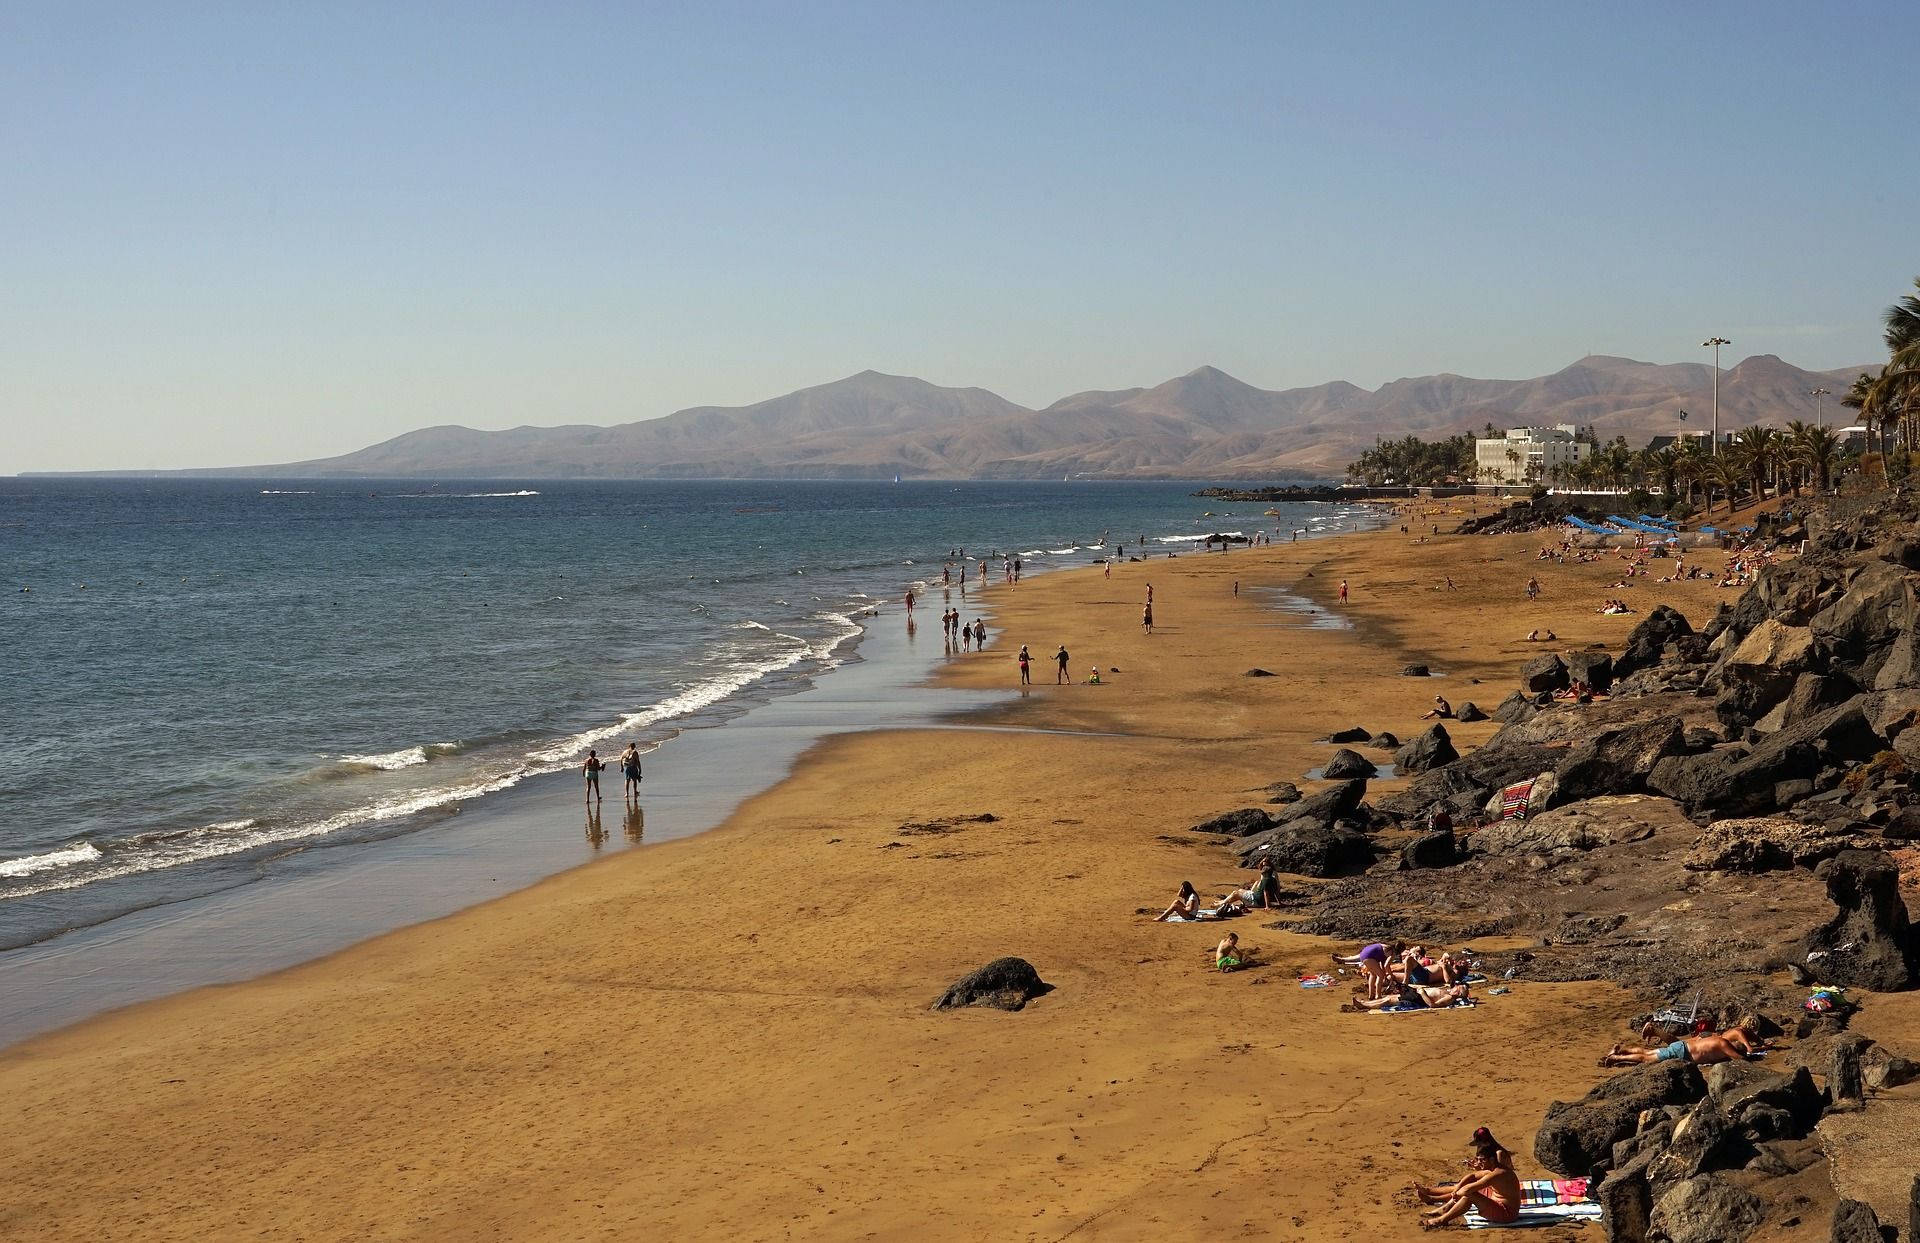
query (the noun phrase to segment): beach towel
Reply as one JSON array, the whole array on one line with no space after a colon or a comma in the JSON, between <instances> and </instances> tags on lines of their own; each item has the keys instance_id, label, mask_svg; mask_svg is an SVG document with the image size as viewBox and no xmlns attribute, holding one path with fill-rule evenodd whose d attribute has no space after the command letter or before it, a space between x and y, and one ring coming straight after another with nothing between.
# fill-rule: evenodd
<instances>
[{"instance_id":1,"label":"beach towel","mask_svg":"<svg viewBox=\"0 0 1920 1243\"><path fill-rule=\"evenodd\" d=\"M1161 922L1174 923L1181 923L1210 921L1225 918L1219 913L1217 908L1201 909L1195 917L1190 919L1180 915L1170 916Z\"/></svg>"},{"instance_id":2,"label":"beach towel","mask_svg":"<svg viewBox=\"0 0 1920 1243\"><path fill-rule=\"evenodd\" d=\"M1584 1222L1602 1220L1601 1206L1586 1198L1587 1179L1529 1180L1522 1182L1522 1201L1517 1221L1509 1223L1488 1222L1477 1210L1470 1210L1463 1220L1469 1229L1500 1228L1522 1228L1579 1225Z\"/></svg>"},{"instance_id":3,"label":"beach towel","mask_svg":"<svg viewBox=\"0 0 1920 1243\"><path fill-rule=\"evenodd\" d=\"M1325 974L1302 978L1299 982L1300 988L1322 988L1331 986L1334 982L1333 977Z\"/></svg>"},{"instance_id":4,"label":"beach towel","mask_svg":"<svg viewBox=\"0 0 1920 1243\"><path fill-rule=\"evenodd\" d=\"M1437 1007L1425 1005L1412 1006L1400 1005L1374 1008L1370 1013L1383 1014L1392 1014L1422 1012L1460 1008L1471 1008L1477 1006L1478 1002L1471 999L1465 999Z\"/></svg>"},{"instance_id":5,"label":"beach towel","mask_svg":"<svg viewBox=\"0 0 1920 1243\"><path fill-rule=\"evenodd\" d=\"M1530 780L1503 788L1501 798L1502 820L1523 820L1527 818L1535 780Z\"/></svg>"}]
</instances>

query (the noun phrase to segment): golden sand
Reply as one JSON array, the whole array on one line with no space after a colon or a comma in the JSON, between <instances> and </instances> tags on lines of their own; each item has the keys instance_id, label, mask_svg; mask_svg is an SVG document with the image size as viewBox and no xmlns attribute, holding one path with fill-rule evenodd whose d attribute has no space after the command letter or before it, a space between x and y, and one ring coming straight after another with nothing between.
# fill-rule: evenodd
<instances>
[{"instance_id":1,"label":"golden sand","mask_svg":"<svg viewBox=\"0 0 1920 1243\"><path fill-rule=\"evenodd\" d=\"M1406 1180L1444 1174L1482 1123L1524 1157L1547 1101L1581 1094L1630 999L1608 985L1520 985L1472 1010L1395 1016L1339 1014L1344 989L1300 990L1295 977L1326 963L1328 943L1237 922L1271 965L1227 976L1208 970L1215 929L1152 923L1184 878L1216 894L1241 877L1226 854L1182 831L1316 765L1328 730L1355 724L1411 737L1434 690L1490 707L1510 690L1531 627L1553 627L1566 647L1621 640L1637 618L1594 615L1605 596L1672 602L1699 620L1727 593L1696 583L1608 591L1620 563L1556 566L1531 558L1542 537L1444 537L1418 544L1395 531L1050 575L993 592L995 647L951 661L940 676L958 685L1015 687L1018 644L1036 654L1033 691L958 728L842 735L818 744L786 782L747 803L717 832L608 859L496 901L264 979L140 1005L0 1053L0 1237L13 1240L1327 1239L1416 1237ZM1005 953L1027 957L1056 989L1021 1012L930 1013L927 1004L961 973ZM1283 588L1328 605L1345 576L1353 629L1307 629L1272 608L1256 588ZM1054 687L1049 657L1064 642L1079 680L1097 660L1106 685ZM984 813L997 819L936 832L902 825ZM1151 580L1158 626L1143 634L1139 608ZM1446 673L1432 683L1399 676L1410 660ZM1463 745L1491 735L1486 723L1454 730ZM1545 590L1530 606L1522 588L1537 573ZM571 797L552 812L574 830Z\"/></svg>"}]
</instances>

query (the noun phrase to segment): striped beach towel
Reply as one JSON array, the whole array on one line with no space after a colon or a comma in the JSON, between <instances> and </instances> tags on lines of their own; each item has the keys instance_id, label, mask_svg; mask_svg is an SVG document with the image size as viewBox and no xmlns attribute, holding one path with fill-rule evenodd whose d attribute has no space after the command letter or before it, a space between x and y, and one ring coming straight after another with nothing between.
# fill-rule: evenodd
<instances>
[{"instance_id":1,"label":"striped beach towel","mask_svg":"<svg viewBox=\"0 0 1920 1243\"><path fill-rule=\"evenodd\" d=\"M1528 1180L1522 1182L1522 1201L1517 1221L1498 1223L1488 1221L1476 1210L1470 1210L1463 1220L1469 1229L1502 1228L1524 1228L1579 1225L1587 1221L1599 1221L1602 1216L1600 1206L1587 1198L1588 1179L1567 1179L1563 1180Z\"/></svg>"},{"instance_id":2,"label":"striped beach towel","mask_svg":"<svg viewBox=\"0 0 1920 1243\"><path fill-rule=\"evenodd\" d=\"M1533 780L1528 781L1505 787L1502 791L1501 804L1503 820L1525 820L1528 815L1532 792L1535 784Z\"/></svg>"}]
</instances>

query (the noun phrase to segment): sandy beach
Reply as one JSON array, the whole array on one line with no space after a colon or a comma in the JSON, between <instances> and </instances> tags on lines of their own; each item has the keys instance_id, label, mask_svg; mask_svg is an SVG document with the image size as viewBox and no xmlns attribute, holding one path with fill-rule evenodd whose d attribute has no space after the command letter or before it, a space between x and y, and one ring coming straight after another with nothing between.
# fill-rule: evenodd
<instances>
[{"instance_id":1,"label":"sandy beach","mask_svg":"<svg viewBox=\"0 0 1920 1243\"><path fill-rule=\"evenodd\" d=\"M1698 620L1736 594L1704 581L1610 590L1619 562L1560 565L1533 559L1544 536L1412 538L1397 530L1052 574L992 591L993 648L945 663L938 679L960 687L1013 687L1021 642L1036 656L1031 692L950 728L865 732L829 738L716 832L628 853L268 978L143 1004L0 1052L0 1154L11 1174L0 1230L8 1239L1158 1239L1221 1236L1287 1240L1418 1237L1407 1181L1455 1170L1470 1131L1485 1124L1522 1158L1548 1101L1579 1096L1600 1077L1593 1060L1634 1000L1608 984L1521 984L1471 1010L1403 1015L1340 1014L1344 988L1301 990L1296 977L1328 962L1330 942L1238 921L1265 965L1228 976L1210 971L1214 929L1151 922L1184 879L1217 894L1242 877L1227 853L1184 831L1318 765L1328 731L1356 723L1410 737L1434 692L1492 707L1548 627L1566 648L1621 641L1636 619L1594 613L1608 595L1671 604ZM1055 989L1020 1012L931 1013L927 1005L957 976L1003 953L1027 957ZM1050 656L1065 644L1075 684L1056 687ZM1486 722L1453 731L1463 750L1497 728ZM1139 624L1149 581L1157 626ZM1416 660L1443 676L1402 677Z\"/></svg>"}]
</instances>

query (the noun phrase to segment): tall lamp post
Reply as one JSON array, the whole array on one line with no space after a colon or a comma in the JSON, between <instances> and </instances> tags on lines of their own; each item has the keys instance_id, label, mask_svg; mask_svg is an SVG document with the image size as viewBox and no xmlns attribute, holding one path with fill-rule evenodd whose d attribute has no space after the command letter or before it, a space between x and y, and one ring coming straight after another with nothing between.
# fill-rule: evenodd
<instances>
[{"instance_id":1,"label":"tall lamp post","mask_svg":"<svg viewBox=\"0 0 1920 1243\"><path fill-rule=\"evenodd\" d=\"M1808 395L1813 398L1816 404L1816 417L1817 425L1824 428L1824 397L1830 394L1831 390L1827 390L1823 387L1817 387L1808 391Z\"/></svg>"},{"instance_id":2,"label":"tall lamp post","mask_svg":"<svg viewBox=\"0 0 1920 1243\"><path fill-rule=\"evenodd\" d=\"M1703 347L1712 347L1714 351L1713 406L1713 439L1712 452L1717 455L1720 449L1719 411L1718 406L1719 352L1720 346L1731 344L1730 340L1714 335L1702 343Z\"/></svg>"}]
</instances>

